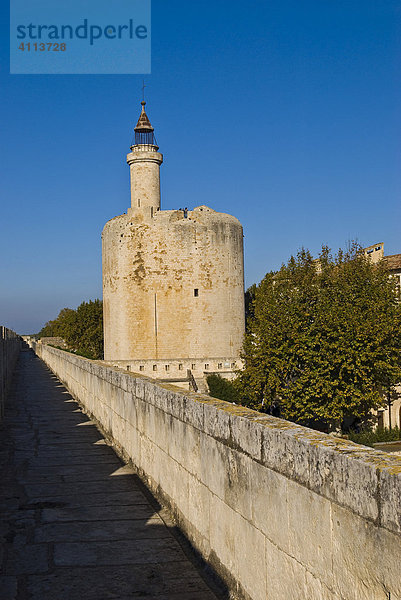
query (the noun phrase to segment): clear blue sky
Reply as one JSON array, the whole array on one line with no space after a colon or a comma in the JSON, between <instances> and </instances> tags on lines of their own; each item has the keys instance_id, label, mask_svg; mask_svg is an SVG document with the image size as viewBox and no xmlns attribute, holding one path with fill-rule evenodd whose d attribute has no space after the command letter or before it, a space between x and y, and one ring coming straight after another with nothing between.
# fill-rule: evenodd
<instances>
[{"instance_id":1,"label":"clear blue sky","mask_svg":"<svg viewBox=\"0 0 401 600\"><path fill-rule=\"evenodd\" d=\"M356 237L363 246L384 240L386 254L401 253L400 208L401 5L398 0L250 0L246 1L152 0L152 74L146 77L148 110L165 161L162 170L162 208L204 205L238 216L245 229L246 285L259 281L267 271L277 268L303 245L316 254L323 242L335 249ZM35 333L64 306L75 308L81 301L101 297L101 229L107 220L125 211L130 204L129 173L125 160L140 107L142 76L9 75L8 12L3 12L1 36L1 124L0 323L23 333Z\"/></svg>"}]
</instances>

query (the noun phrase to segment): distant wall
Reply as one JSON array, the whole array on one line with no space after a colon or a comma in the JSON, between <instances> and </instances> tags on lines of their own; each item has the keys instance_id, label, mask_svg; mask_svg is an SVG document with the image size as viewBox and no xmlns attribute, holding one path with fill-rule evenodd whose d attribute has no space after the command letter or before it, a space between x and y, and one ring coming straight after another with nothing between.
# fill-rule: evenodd
<instances>
[{"instance_id":1,"label":"distant wall","mask_svg":"<svg viewBox=\"0 0 401 600\"><path fill-rule=\"evenodd\" d=\"M225 579L236 598L261 600L401 600L401 459L221 401L194 393L178 391L174 386L157 384L144 377L138 376L43 345L32 344L38 354L98 422L122 455L132 460L139 474L156 495L171 508L179 525L203 556Z\"/></svg>"},{"instance_id":2,"label":"distant wall","mask_svg":"<svg viewBox=\"0 0 401 600\"><path fill-rule=\"evenodd\" d=\"M12 374L21 348L21 338L13 331L2 326L0 326L0 418L3 418L5 401L9 386L10 386Z\"/></svg>"},{"instance_id":3,"label":"distant wall","mask_svg":"<svg viewBox=\"0 0 401 600\"><path fill-rule=\"evenodd\" d=\"M56 337L52 336L54 337L44 337L40 338L39 343L47 344L49 345L58 346L62 348L66 348L67 345L64 339L60 337Z\"/></svg>"}]
</instances>

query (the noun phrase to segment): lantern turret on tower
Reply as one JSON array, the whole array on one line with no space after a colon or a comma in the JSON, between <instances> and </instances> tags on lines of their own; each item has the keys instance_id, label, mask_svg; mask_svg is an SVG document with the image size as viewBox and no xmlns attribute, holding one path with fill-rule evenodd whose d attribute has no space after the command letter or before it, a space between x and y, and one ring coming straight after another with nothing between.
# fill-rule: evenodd
<instances>
[{"instance_id":1,"label":"lantern turret on tower","mask_svg":"<svg viewBox=\"0 0 401 600\"><path fill-rule=\"evenodd\" d=\"M135 141L134 145L150 145L154 146L158 149L154 133L154 128L153 128L145 111L146 101L141 101L142 109L138 122L134 130L135 134Z\"/></svg>"},{"instance_id":2,"label":"lantern turret on tower","mask_svg":"<svg viewBox=\"0 0 401 600\"><path fill-rule=\"evenodd\" d=\"M153 128L145 111L146 101L141 101L142 110L136 126L134 130L135 134L134 143L131 147L131 151L127 156L127 162L130 166L131 188L131 209L129 209L129 214L144 218L152 218L155 212L160 210L160 166L163 161L163 155L159 153Z\"/></svg>"}]
</instances>

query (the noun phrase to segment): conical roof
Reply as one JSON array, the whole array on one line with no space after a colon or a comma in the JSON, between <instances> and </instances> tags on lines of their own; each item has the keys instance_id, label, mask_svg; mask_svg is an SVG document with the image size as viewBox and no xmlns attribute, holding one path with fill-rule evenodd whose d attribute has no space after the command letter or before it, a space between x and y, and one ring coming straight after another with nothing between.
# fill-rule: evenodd
<instances>
[{"instance_id":1,"label":"conical roof","mask_svg":"<svg viewBox=\"0 0 401 600\"><path fill-rule=\"evenodd\" d=\"M141 102L142 106L142 110L137 124L135 128L136 133L137 132L153 132L154 130L145 111L145 108L146 102L144 101Z\"/></svg>"}]
</instances>

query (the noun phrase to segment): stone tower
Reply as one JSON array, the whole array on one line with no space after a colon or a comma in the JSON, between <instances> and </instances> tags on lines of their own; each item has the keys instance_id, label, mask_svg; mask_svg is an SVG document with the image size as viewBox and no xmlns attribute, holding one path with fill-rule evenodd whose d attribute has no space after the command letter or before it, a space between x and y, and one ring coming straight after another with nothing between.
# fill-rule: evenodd
<instances>
[{"instance_id":1,"label":"stone tower","mask_svg":"<svg viewBox=\"0 0 401 600\"><path fill-rule=\"evenodd\" d=\"M238 367L244 331L244 297L243 236L241 224L235 217L214 211L206 206L200 206L191 211L185 209L160 211L160 169L163 159L155 140L154 131L145 111L145 102L142 102L142 111L135 129L135 140L127 157L131 180L131 205L126 214L115 217L105 225L102 236L105 360L154 377L174 378L188 369L199 372L219 372L228 374Z\"/></svg>"}]
</instances>

